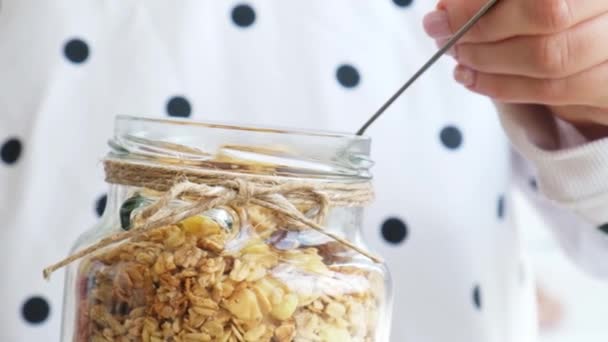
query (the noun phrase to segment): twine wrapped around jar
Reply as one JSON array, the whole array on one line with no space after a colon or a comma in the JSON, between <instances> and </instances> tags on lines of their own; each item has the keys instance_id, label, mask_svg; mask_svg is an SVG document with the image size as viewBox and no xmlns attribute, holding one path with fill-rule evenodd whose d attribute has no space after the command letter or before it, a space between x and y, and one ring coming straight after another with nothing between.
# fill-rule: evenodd
<instances>
[{"instance_id":1,"label":"twine wrapped around jar","mask_svg":"<svg viewBox=\"0 0 608 342\"><path fill-rule=\"evenodd\" d=\"M157 201L136 214L133 227L129 230L111 235L90 246L72 254L63 260L44 269L43 276L47 280L53 272L77 260L112 244L145 234L153 229L178 222L187 218L224 205L248 203L269 209L286 219L293 225L306 229L313 229L380 264L382 260L339 236L328 231L321 225L329 209L333 207L358 207L367 205L373 198L373 190L370 182L349 182L307 181L277 176L265 176L206 169L128 161L112 158L104 160L107 183L134 186L164 192ZM313 218L309 218L296 207L303 205L312 208ZM182 207L172 207L167 204L178 199L184 199L189 203Z\"/></svg>"}]
</instances>

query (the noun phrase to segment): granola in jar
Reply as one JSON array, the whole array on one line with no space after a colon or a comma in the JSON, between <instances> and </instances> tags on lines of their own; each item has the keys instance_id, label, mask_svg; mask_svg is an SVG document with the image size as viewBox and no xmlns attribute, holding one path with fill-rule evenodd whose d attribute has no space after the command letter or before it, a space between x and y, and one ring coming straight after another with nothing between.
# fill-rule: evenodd
<instances>
[{"instance_id":1,"label":"granola in jar","mask_svg":"<svg viewBox=\"0 0 608 342\"><path fill-rule=\"evenodd\" d=\"M98 253L81 265L79 276L81 290L78 308L81 319L78 324L76 341L181 341L185 342L204 341L374 341L376 319L384 291L382 275L375 271L348 266L351 252L331 240L317 246L303 246L285 241L297 239L297 232L283 232L268 212L252 207L247 210L249 221L239 229L227 231L206 216L194 216L175 224L156 229L149 233Z\"/></svg>"},{"instance_id":2,"label":"granola in jar","mask_svg":"<svg viewBox=\"0 0 608 342\"><path fill-rule=\"evenodd\" d=\"M385 264L366 250L361 234L364 210L373 198L369 138L349 134L283 130L128 117L117 117L110 153L104 161L106 180L110 187L106 209L100 222L82 235L67 258L46 268L43 275L48 278L54 270L66 267L66 286L62 327L62 342L187 342L210 341L233 342L253 341L284 342L388 342L391 316L390 279Z\"/></svg>"}]
</instances>

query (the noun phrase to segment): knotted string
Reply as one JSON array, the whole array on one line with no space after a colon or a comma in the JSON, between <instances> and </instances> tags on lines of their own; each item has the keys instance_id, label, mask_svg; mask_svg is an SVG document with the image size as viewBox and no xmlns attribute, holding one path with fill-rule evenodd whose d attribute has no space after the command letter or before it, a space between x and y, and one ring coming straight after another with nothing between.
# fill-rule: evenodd
<instances>
[{"instance_id":1,"label":"knotted string","mask_svg":"<svg viewBox=\"0 0 608 342\"><path fill-rule=\"evenodd\" d=\"M270 210L289 220L293 224L312 229L379 263L381 259L369 253L341 237L326 230L321 224L334 201L353 206L363 204L362 200L371 198L371 187L358 184L343 184L339 186L331 183L310 183L295 181L286 181L279 177L271 177L272 182L255 182L252 178L241 175L231 178L231 174L222 172L218 173L197 170L197 174L205 173L207 178L214 178L213 185L190 182L187 174L184 180L170 187L158 200L135 215L133 227L127 231L114 234L102 239L96 243L75 253L43 270L43 277L47 280L54 271L110 245L132 238L140 236L153 229L179 222L187 218L221 206L233 204L253 204ZM109 160L106 164L107 178L113 179L112 166L122 163L122 168L132 164ZM305 205L311 208L314 218L310 219L298 209L296 205ZM188 197L188 204L178 207L169 205L173 201L182 199ZM141 186L146 184L138 183L126 180L131 185ZM348 201L348 190L352 191L352 199ZM155 184L160 184L158 179L154 179ZM119 184L124 184L125 179L122 180Z\"/></svg>"}]
</instances>

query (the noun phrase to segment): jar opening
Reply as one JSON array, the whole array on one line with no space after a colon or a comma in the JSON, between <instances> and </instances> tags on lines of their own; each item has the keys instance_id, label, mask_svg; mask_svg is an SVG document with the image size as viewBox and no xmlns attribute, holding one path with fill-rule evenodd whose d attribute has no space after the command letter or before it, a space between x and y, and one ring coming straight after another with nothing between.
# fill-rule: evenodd
<instances>
[{"instance_id":1,"label":"jar opening","mask_svg":"<svg viewBox=\"0 0 608 342\"><path fill-rule=\"evenodd\" d=\"M128 116L117 116L115 123L114 137L110 141L111 157L134 159L157 163L164 163L248 173L265 174L271 173L276 176L354 180L358 181L372 178L369 170L373 164L370 158L370 138L347 133L276 128L257 126L245 126L184 120L157 119Z\"/></svg>"}]
</instances>

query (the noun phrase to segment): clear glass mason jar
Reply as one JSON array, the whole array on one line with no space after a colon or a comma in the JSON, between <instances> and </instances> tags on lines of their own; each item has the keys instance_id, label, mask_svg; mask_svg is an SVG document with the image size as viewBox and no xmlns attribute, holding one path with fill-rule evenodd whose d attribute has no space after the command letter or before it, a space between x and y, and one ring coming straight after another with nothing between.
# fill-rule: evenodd
<instances>
[{"instance_id":1,"label":"clear glass mason jar","mask_svg":"<svg viewBox=\"0 0 608 342\"><path fill-rule=\"evenodd\" d=\"M155 229L150 232L103 248L67 265L62 332L62 341L184 341L317 341L340 342L345 341L388 342L391 309L390 280L386 267L329 237L311 229L294 229L272 212L249 203L238 203L218 207ZM315 184L341 184L370 181L369 138L345 134L246 127L120 116L116 118L115 132L108 157L122 161L183 168L226 171L238 175L266 175ZM100 222L78 239L73 251L78 251L109 236L130 229L137 214L159 199L163 192L132 185L110 184L106 209ZM364 207L331 207L321 225L330 232L365 250L361 232ZM170 204L179 208L183 200Z\"/></svg>"}]
</instances>

